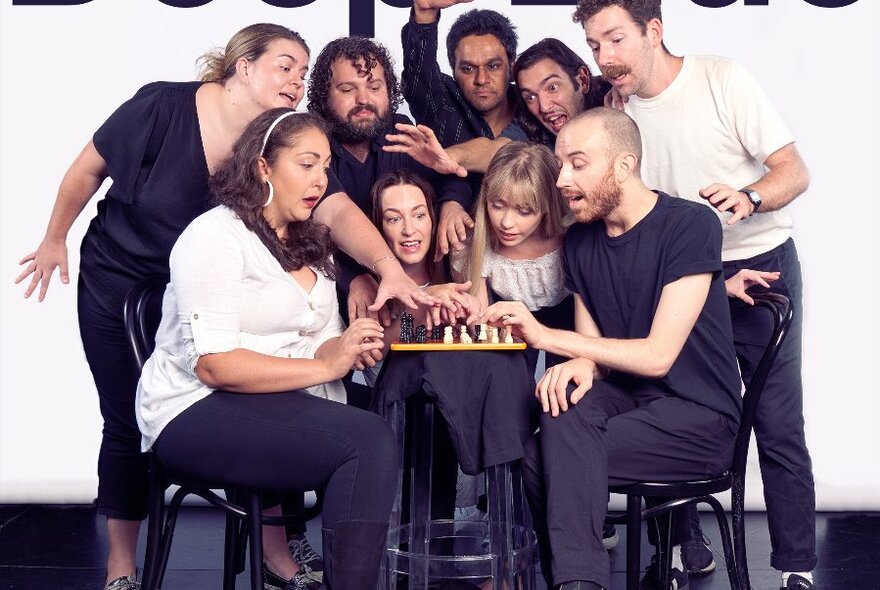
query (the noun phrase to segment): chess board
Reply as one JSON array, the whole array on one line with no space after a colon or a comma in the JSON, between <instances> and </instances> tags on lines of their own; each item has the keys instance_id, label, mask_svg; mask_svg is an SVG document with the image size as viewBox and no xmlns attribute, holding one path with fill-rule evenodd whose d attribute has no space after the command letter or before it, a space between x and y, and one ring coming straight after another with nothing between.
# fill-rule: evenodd
<instances>
[{"instance_id":1,"label":"chess board","mask_svg":"<svg viewBox=\"0 0 880 590\"><path fill-rule=\"evenodd\" d=\"M397 341L391 343L390 348L395 351L458 351L481 350L487 351L492 350L523 350L527 348L526 343L515 338L513 343L493 343L486 341L476 341L469 343L460 343L457 338L453 343L445 343L441 341L430 341L423 343L404 343Z\"/></svg>"}]
</instances>

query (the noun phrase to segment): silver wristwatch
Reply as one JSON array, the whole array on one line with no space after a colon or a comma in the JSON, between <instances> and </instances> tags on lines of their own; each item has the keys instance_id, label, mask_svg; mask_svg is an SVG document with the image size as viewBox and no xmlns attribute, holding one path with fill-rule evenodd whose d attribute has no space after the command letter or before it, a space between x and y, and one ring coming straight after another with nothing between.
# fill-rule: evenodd
<instances>
[{"instance_id":1,"label":"silver wristwatch","mask_svg":"<svg viewBox=\"0 0 880 590\"><path fill-rule=\"evenodd\" d=\"M753 213L758 211L762 203L762 199L759 193L752 189L747 188L743 188L738 192L745 194L753 206Z\"/></svg>"}]
</instances>

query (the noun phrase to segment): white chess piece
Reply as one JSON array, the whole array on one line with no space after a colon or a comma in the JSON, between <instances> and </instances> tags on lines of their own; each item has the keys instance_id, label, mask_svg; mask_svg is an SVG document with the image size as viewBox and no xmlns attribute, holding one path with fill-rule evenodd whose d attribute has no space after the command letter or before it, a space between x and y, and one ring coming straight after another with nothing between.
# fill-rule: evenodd
<instances>
[{"instance_id":1,"label":"white chess piece","mask_svg":"<svg viewBox=\"0 0 880 590\"><path fill-rule=\"evenodd\" d=\"M459 342L463 344L467 344L472 343L472 339L467 331L467 327L463 325L460 328L460 333Z\"/></svg>"},{"instance_id":2,"label":"white chess piece","mask_svg":"<svg viewBox=\"0 0 880 590\"><path fill-rule=\"evenodd\" d=\"M483 323L485 324L480 324L480 331L478 337L478 341L481 342L486 342L487 340L487 324Z\"/></svg>"},{"instance_id":3,"label":"white chess piece","mask_svg":"<svg viewBox=\"0 0 880 590\"><path fill-rule=\"evenodd\" d=\"M451 325L444 328L444 333L443 342L446 344L452 344L454 341L453 334Z\"/></svg>"},{"instance_id":4,"label":"white chess piece","mask_svg":"<svg viewBox=\"0 0 880 590\"><path fill-rule=\"evenodd\" d=\"M494 327L490 327L491 332L490 337L490 342L493 344L498 344L499 342L499 332L498 328L493 326Z\"/></svg>"},{"instance_id":5,"label":"white chess piece","mask_svg":"<svg viewBox=\"0 0 880 590\"><path fill-rule=\"evenodd\" d=\"M512 335L512 329L508 328L504 330L504 335L503 342L506 344L513 344L514 342Z\"/></svg>"}]
</instances>

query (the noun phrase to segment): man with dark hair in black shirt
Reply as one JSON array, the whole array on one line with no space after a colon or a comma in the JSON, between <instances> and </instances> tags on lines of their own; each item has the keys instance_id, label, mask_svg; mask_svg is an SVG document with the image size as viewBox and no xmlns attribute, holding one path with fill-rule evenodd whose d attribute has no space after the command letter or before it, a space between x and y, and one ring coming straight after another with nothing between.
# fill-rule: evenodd
<instances>
[{"instance_id":1,"label":"man with dark hair in black shirt","mask_svg":"<svg viewBox=\"0 0 880 590\"><path fill-rule=\"evenodd\" d=\"M520 54L513 66L513 75L519 91L519 101L517 105L515 121L526 133L531 141L544 144L553 149L555 145L556 137L566 123L585 110L603 105L604 96L612 87L603 78L592 75L589 68L582 58L560 40L553 38L545 38L531 46Z\"/></svg>"},{"instance_id":2,"label":"man with dark hair in black shirt","mask_svg":"<svg viewBox=\"0 0 880 590\"><path fill-rule=\"evenodd\" d=\"M415 0L410 20L402 29L403 59L402 92L419 127L404 127L392 139L406 143L418 141L427 134L438 139L443 147L456 146L453 150L456 164L452 171L464 176L467 170L484 171L500 144L494 145L491 140L502 137L512 140L527 141L526 135L513 121L517 93L511 77L511 66L516 56L517 38L515 30L508 18L492 10L472 10L460 16L453 25L446 40L447 54L454 76L442 73L437 59L438 45L438 21L442 9L468 0ZM474 226L468 210L449 203L441 208L438 223L438 254L445 255L451 248L460 249L466 235L466 228ZM474 177L472 187L478 188L482 177Z\"/></svg>"},{"instance_id":3,"label":"man with dark hair in black shirt","mask_svg":"<svg viewBox=\"0 0 880 590\"><path fill-rule=\"evenodd\" d=\"M394 123L411 123L408 118L395 112L401 101L401 95L391 56L386 48L371 39L360 37L345 37L329 42L316 59L308 91L308 109L328 121L331 131L332 169L351 199L368 215L371 207L370 191L375 181L386 172L402 168L411 169L425 176L436 190L440 207L450 202L467 211L473 203L473 194L468 182L454 176L439 174L423 166L405 154L382 151L382 146L386 145L385 135L392 132ZM366 309L375 298L376 282L372 275L348 256L339 253L341 271L337 284L348 297L348 320L374 314ZM387 319L387 308L383 308L381 318Z\"/></svg>"},{"instance_id":4,"label":"man with dark hair in black shirt","mask_svg":"<svg viewBox=\"0 0 880 590\"><path fill-rule=\"evenodd\" d=\"M575 332L550 329L539 324L521 302L500 302L485 310L485 320L515 327L529 345L570 357L571 361L550 368L535 389L544 411L539 434L530 439L522 471L541 546L542 570L555 589L610 588L609 558L602 545L602 526L609 485L645 480L674 481L723 472L730 464L741 411L740 382L735 356L721 262L721 227L716 215L703 206L649 190L640 180L641 140L635 123L623 112L597 107L578 116L561 129L555 151L562 166L558 183L576 220L564 241L566 284L575 295ZM680 544L690 536L686 519L677 519L676 530L672 531L674 589L687 586L687 574L681 563Z\"/></svg>"}]
</instances>

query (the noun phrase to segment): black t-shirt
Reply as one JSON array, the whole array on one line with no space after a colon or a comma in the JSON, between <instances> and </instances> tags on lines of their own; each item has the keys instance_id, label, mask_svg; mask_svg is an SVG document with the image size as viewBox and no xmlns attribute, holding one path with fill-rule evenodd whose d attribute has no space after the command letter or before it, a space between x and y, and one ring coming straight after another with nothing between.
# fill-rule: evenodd
<instances>
[{"instance_id":1,"label":"black t-shirt","mask_svg":"<svg viewBox=\"0 0 880 590\"><path fill-rule=\"evenodd\" d=\"M170 251L179 236L192 220L212 206L208 185L209 177L196 106L196 94L202 82L155 82L142 87L134 96L119 107L94 134L92 143L105 161L112 184L98 206L97 216L92 220L82 245L80 269L90 290L106 308L114 312L120 310L123 298L133 283L146 276L158 274L167 275ZM338 181L331 174L326 195L343 191Z\"/></svg>"},{"instance_id":2,"label":"black t-shirt","mask_svg":"<svg viewBox=\"0 0 880 590\"><path fill-rule=\"evenodd\" d=\"M737 423L741 412L741 384L736 361L727 298L723 280L721 257L722 229L716 216L708 207L659 193L658 201L648 215L625 233L616 237L607 236L604 221L573 225L565 236L564 247L566 286L581 297L604 337L622 339L635 339L648 337L663 287L688 275L712 273L712 280L706 302L677 359L664 377L650 380L652 385L668 393L710 408L727 416ZM649 379L612 371L609 378L633 388Z\"/></svg>"}]
</instances>

